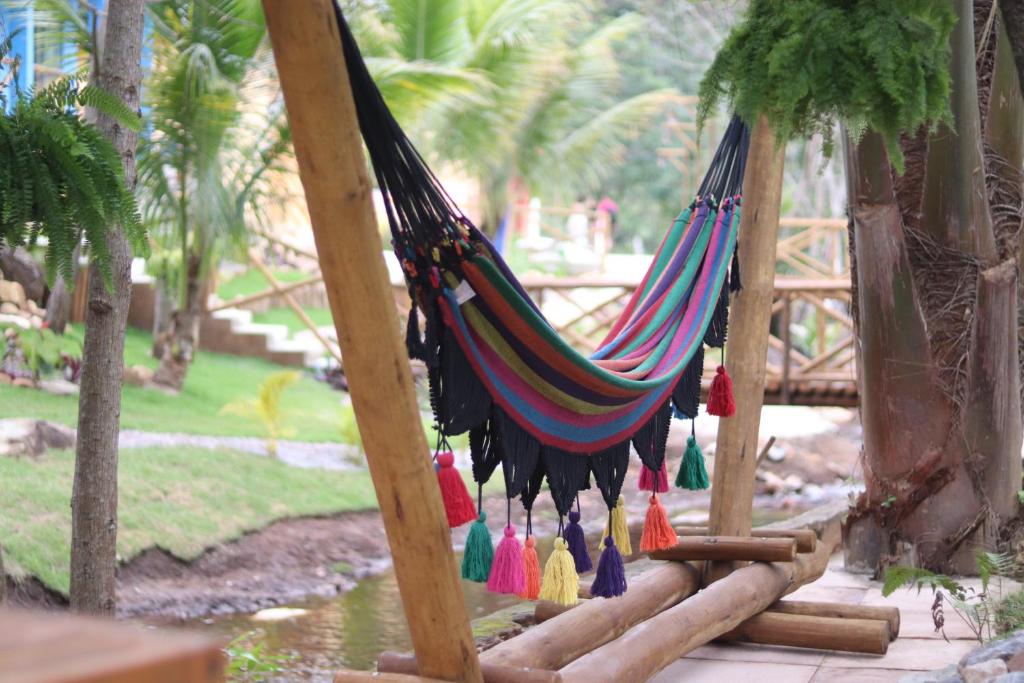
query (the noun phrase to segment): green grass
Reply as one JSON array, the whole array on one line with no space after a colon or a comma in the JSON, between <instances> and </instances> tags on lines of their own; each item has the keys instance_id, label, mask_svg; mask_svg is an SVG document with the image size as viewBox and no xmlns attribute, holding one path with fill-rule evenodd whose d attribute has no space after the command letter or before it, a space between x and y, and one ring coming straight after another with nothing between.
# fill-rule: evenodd
<instances>
[{"instance_id":1,"label":"green grass","mask_svg":"<svg viewBox=\"0 0 1024 683\"><path fill-rule=\"evenodd\" d=\"M118 555L123 562L156 545L185 560L197 557L207 548L285 517L332 514L344 511L377 508L368 472L341 472L294 468L272 459L230 451L178 448L160 449L128 449L120 452ZM0 538L4 542L5 570L15 576L33 575L54 590L67 593L70 550L70 499L73 471L73 452L52 450L39 460L0 458L0 510Z\"/></svg>"},{"instance_id":2,"label":"green grass","mask_svg":"<svg viewBox=\"0 0 1024 683\"><path fill-rule=\"evenodd\" d=\"M253 322L264 324L278 324L287 326L290 334L308 329L306 326L290 308L272 309L263 312L253 314ZM333 320L331 312L328 308L304 308L303 310L318 327L333 325Z\"/></svg>"},{"instance_id":3,"label":"green grass","mask_svg":"<svg viewBox=\"0 0 1024 683\"><path fill-rule=\"evenodd\" d=\"M224 301L230 301L237 297L252 295L270 289L270 285L261 273L255 269L249 269L240 274L221 283L217 289L217 295ZM291 269L273 269L273 275L282 284L294 282L310 277L310 274Z\"/></svg>"},{"instance_id":4,"label":"green grass","mask_svg":"<svg viewBox=\"0 0 1024 683\"><path fill-rule=\"evenodd\" d=\"M271 374L281 370L280 366L260 360L201 351L197 354L180 395L171 396L156 390L126 385L123 390L121 424L122 429L230 436L264 436L260 423L244 417L220 414L221 408L230 401L242 398L255 398L261 383ZM341 422L343 394L305 374L286 394L285 404L290 406L288 425L295 430L295 439L311 441L336 441L342 439ZM77 421L78 396L56 396L40 391L0 385L0 416L46 419L74 426ZM149 355L151 336L129 328L126 339L125 365L141 364L155 369L158 362ZM81 326L76 326L69 334L81 337Z\"/></svg>"}]
</instances>

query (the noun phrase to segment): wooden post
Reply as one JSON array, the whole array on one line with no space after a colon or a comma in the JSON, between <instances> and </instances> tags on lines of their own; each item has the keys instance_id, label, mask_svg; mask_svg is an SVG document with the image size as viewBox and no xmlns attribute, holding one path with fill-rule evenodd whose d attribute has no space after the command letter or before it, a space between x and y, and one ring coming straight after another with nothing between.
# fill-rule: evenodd
<instances>
[{"instance_id":1,"label":"wooden post","mask_svg":"<svg viewBox=\"0 0 1024 683\"><path fill-rule=\"evenodd\" d=\"M757 122L752 132L743 186L743 206L739 232L740 266L743 289L734 297L730 312L726 361L733 382L736 410L734 417L720 419L715 457L709 526L712 535L748 536L751 532L754 478L758 451L758 436L764 389L765 368L773 294L784 157L784 149L776 145L775 135L763 115ZM715 563L706 568L706 580L720 577L731 566Z\"/></svg>"},{"instance_id":2,"label":"wooden post","mask_svg":"<svg viewBox=\"0 0 1024 683\"><path fill-rule=\"evenodd\" d=\"M450 535L414 392L409 361L399 333L399 320L385 266L371 198L372 187L368 175L332 0L262 0L292 133L297 161L309 211L325 286L346 368L352 400L391 551L405 614L422 676L452 681L482 681L481 673L451 546Z\"/></svg>"}]
</instances>

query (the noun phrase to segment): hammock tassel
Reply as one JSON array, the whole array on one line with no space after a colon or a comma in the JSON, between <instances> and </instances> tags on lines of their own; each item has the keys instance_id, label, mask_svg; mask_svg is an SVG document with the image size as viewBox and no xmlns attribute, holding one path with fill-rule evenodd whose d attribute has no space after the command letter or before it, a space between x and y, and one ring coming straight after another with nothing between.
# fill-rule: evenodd
<instances>
[{"instance_id":1,"label":"hammock tassel","mask_svg":"<svg viewBox=\"0 0 1024 683\"><path fill-rule=\"evenodd\" d=\"M656 494L649 498L650 504L647 513L640 542L640 552L648 552L673 547L678 543L676 533L669 522L665 508L661 504Z\"/></svg>"},{"instance_id":2,"label":"hammock tassel","mask_svg":"<svg viewBox=\"0 0 1024 683\"><path fill-rule=\"evenodd\" d=\"M590 590L592 596L607 598L615 597L624 594L627 588L622 557L617 548L613 537L609 536L604 539L604 548L599 559L597 571Z\"/></svg>"},{"instance_id":3,"label":"hammock tassel","mask_svg":"<svg viewBox=\"0 0 1024 683\"><path fill-rule=\"evenodd\" d=\"M522 553L523 568L524 576L524 588L519 597L530 600L536 600L539 598L541 583L541 577L539 561L535 546L535 538L530 534L525 541L525 547Z\"/></svg>"},{"instance_id":4,"label":"hammock tassel","mask_svg":"<svg viewBox=\"0 0 1024 683\"><path fill-rule=\"evenodd\" d=\"M736 408L733 392L732 381L723 365L719 365L710 388L707 409L708 414L723 417L735 416Z\"/></svg>"},{"instance_id":5,"label":"hammock tassel","mask_svg":"<svg viewBox=\"0 0 1024 683\"><path fill-rule=\"evenodd\" d=\"M504 530L504 535L496 550L487 583L487 587L490 592L502 594L522 594L525 590L525 579L523 553L522 547L515 535L515 528L509 524Z\"/></svg>"},{"instance_id":6,"label":"hammock tassel","mask_svg":"<svg viewBox=\"0 0 1024 683\"><path fill-rule=\"evenodd\" d=\"M494 552L491 537L486 525L486 512L480 511L478 519L471 526L465 546L461 568L461 578L480 583L487 582L490 573Z\"/></svg>"},{"instance_id":7,"label":"hammock tassel","mask_svg":"<svg viewBox=\"0 0 1024 683\"><path fill-rule=\"evenodd\" d=\"M554 539L554 549L546 563L539 598L565 606L574 606L578 601L579 579L573 558L568 550L566 541L559 537Z\"/></svg>"},{"instance_id":8,"label":"hammock tassel","mask_svg":"<svg viewBox=\"0 0 1024 683\"><path fill-rule=\"evenodd\" d=\"M450 452L442 452L437 455L436 461L438 465L437 474L440 489L449 527L454 528L472 521L477 517L476 507L469 494L462 476L454 466L454 455Z\"/></svg>"},{"instance_id":9,"label":"hammock tassel","mask_svg":"<svg viewBox=\"0 0 1024 683\"><path fill-rule=\"evenodd\" d=\"M710 485L703 454L694 436L690 435L688 439L681 465L675 481L676 487L691 490L706 490Z\"/></svg>"},{"instance_id":10,"label":"hammock tassel","mask_svg":"<svg viewBox=\"0 0 1024 683\"><path fill-rule=\"evenodd\" d=\"M593 570L593 565L586 544L584 532L580 523L580 513L575 510L569 512L569 523L566 527L564 535L569 551L573 557L577 573L582 574Z\"/></svg>"},{"instance_id":11,"label":"hammock tassel","mask_svg":"<svg viewBox=\"0 0 1024 683\"><path fill-rule=\"evenodd\" d=\"M612 511L611 518L611 529L606 525L602 537L602 549L604 546L604 539L610 536L612 537L622 556L628 556L632 554L632 549L625 507L625 498L620 493L615 507Z\"/></svg>"},{"instance_id":12,"label":"hammock tassel","mask_svg":"<svg viewBox=\"0 0 1024 683\"><path fill-rule=\"evenodd\" d=\"M663 460L660 472L657 477L652 470L646 466L642 467L639 479L639 490L663 493L668 491L668 479L667 466L664 460Z\"/></svg>"}]
</instances>

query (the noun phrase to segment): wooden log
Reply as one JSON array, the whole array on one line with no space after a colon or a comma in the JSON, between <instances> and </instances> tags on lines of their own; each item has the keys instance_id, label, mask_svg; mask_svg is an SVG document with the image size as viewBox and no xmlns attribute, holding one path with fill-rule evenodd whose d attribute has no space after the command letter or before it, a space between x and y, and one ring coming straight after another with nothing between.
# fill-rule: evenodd
<instances>
[{"instance_id":1,"label":"wooden log","mask_svg":"<svg viewBox=\"0 0 1024 683\"><path fill-rule=\"evenodd\" d=\"M862 619L886 621L889 627L890 636L893 640L898 636L900 628L900 614L899 609L895 607L856 605L841 603L782 600L770 606L766 611L774 613L848 619Z\"/></svg>"},{"instance_id":2,"label":"wooden log","mask_svg":"<svg viewBox=\"0 0 1024 683\"><path fill-rule=\"evenodd\" d=\"M360 671L343 669L336 672L333 679L334 683L446 683L440 679L423 677L415 674L390 673L370 671Z\"/></svg>"},{"instance_id":3,"label":"wooden log","mask_svg":"<svg viewBox=\"0 0 1024 683\"><path fill-rule=\"evenodd\" d=\"M817 542L817 534L811 529L795 529L791 530L775 529L753 529L750 535L756 538L793 538L796 542L797 553L805 553L814 552ZM674 528L679 536L708 536L708 527L683 526Z\"/></svg>"},{"instance_id":4,"label":"wooden log","mask_svg":"<svg viewBox=\"0 0 1024 683\"><path fill-rule=\"evenodd\" d=\"M343 357L356 417L391 551L401 598L422 675L452 681L482 681L481 673L445 515L422 424L406 351L399 333L398 315L382 253L383 249L373 209L372 194L332 0L262 0L326 290Z\"/></svg>"},{"instance_id":5,"label":"wooden log","mask_svg":"<svg viewBox=\"0 0 1024 683\"><path fill-rule=\"evenodd\" d=\"M768 645L884 655L891 640L889 625L885 620L838 618L801 614L789 614L773 612L764 612L750 618L735 628L721 635L718 640L747 642Z\"/></svg>"},{"instance_id":6,"label":"wooden log","mask_svg":"<svg viewBox=\"0 0 1024 683\"><path fill-rule=\"evenodd\" d=\"M774 294L774 280L784 157L784 149L776 143L775 136L765 117L761 115L752 131L743 183L744 194L740 229L740 266L743 289L734 296L730 309L726 362L733 384L737 412L733 417L720 419L719 423L708 530L715 535L750 536L752 524L752 510L760 415L763 402L770 317ZM728 571L732 566L712 563L705 568L705 580L711 580Z\"/></svg>"},{"instance_id":7,"label":"wooden log","mask_svg":"<svg viewBox=\"0 0 1024 683\"><path fill-rule=\"evenodd\" d=\"M721 536L685 536L679 538L676 546L648 553L651 559L677 561L715 560L720 561L744 561L783 562L793 561L797 554L796 540L791 538L768 538Z\"/></svg>"},{"instance_id":8,"label":"wooden log","mask_svg":"<svg viewBox=\"0 0 1024 683\"><path fill-rule=\"evenodd\" d=\"M795 561L784 563L755 563L734 571L679 604L641 622L616 639L576 659L560 670L565 683L614 683L620 681L645 681L680 657L729 631L775 602L787 592L814 580L824 573L829 557L836 546L835 538L827 542L823 539L814 553L798 555ZM549 626L577 613L578 609L541 625Z\"/></svg>"},{"instance_id":9,"label":"wooden log","mask_svg":"<svg viewBox=\"0 0 1024 683\"><path fill-rule=\"evenodd\" d=\"M519 666L509 666L485 662L481 662L484 683L561 683L561 675L556 671ZM379 672L385 672L391 674L416 674L418 667L416 657L409 653L402 653L391 651L384 651L379 655L377 668Z\"/></svg>"},{"instance_id":10,"label":"wooden log","mask_svg":"<svg viewBox=\"0 0 1024 683\"><path fill-rule=\"evenodd\" d=\"M583 654L616 638L635 625L676 604L694 593L699 588L699 570L689 563L667 563L643 574L633 581L624 595L613 599L592 599L513 638L497 645L481 654L482 663L557 670Z\"/></svg>"}]
</instances>

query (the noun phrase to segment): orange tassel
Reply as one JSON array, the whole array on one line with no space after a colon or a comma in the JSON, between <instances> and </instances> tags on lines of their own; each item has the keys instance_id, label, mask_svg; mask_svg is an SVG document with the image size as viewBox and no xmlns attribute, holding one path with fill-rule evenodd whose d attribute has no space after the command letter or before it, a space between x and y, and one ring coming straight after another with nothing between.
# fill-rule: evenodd
<instances>
[{"instance_id":1,"label":"orange tassel","mask_svg":"<svg viewBox=\"0 0 1024 683\"><path fill-rule=\"evenodd\" d=\"M668 519L666 511L658 499L657 495L652 495L649 500L650 504L648 509L640 542L640 552L649 552L671 547L677 545L677 536Z\"/></svg>"},{"instance_id":2,"label":"orange tassel","mask_svg":"<svg viewBox=\"0 0 1024 683\"><path fill-rule=\"evenodd\" d=\"M721 417L731 417L736 413L736 407L733 392L732 381L723 365L719 365L709 391L707 406L708 414Z\"/></svg>"},{"instance_id":3,"label":"orange tassel","mask_svg":"<svg viewBox=\"0 0 1024 683\"><path fill-rule=\"evenodd\" d=\"M530 600L537 600L539 596L541 584L541 577L539 559L535 549L535 541L532 535L526 538L525 545L522 556L524 565L525 585L524 591L518 595L519 597Z\"/></svg>"}]
</instances>

